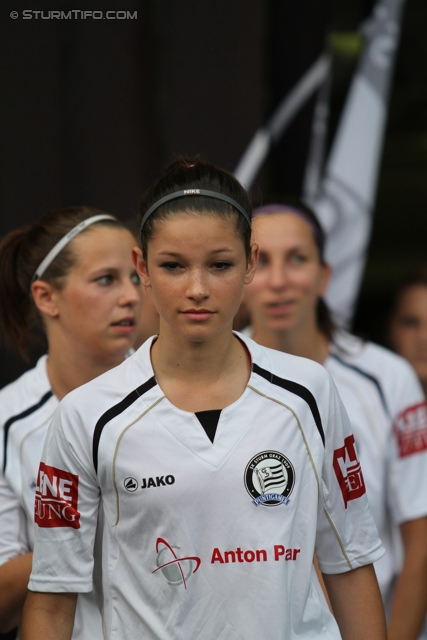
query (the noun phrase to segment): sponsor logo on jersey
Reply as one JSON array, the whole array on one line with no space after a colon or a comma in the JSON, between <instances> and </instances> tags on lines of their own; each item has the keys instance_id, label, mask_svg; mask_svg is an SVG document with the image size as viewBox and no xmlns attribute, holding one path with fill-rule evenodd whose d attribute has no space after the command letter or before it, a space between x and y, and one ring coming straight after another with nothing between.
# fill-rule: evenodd
<instances>
[{"instance_id":1,"label":"sponsor logo on jersey","mask_svg":"<svg viewBox=\"0 0 427 640\"><path fill-rule=\"evenodd\" d=\"M296 548L287 548L281 544L273 545L271 552L269 552L265 549L247 550L242 550L239 546L234 550L227 550L221 552L219 548L214 548L211 558L211 564L220 563L218 564L239 563L266 562L272 557L275 562L280 561L296 561L302 549Z\"/></svg>"},{"instance_id":2,"label":"sponsor logo on jersey","mask_svg":"<svg viewBox=\"0 0 427 640\"><path fill-rule=\"evenodd\" d=\"M145 489L156 487L169 486L175 483L175 477L170 474L165 476L159 476L143 478L141 479L140 488ZM123 482L124 488L129 492L134 492L138 489L139 485L137 479L133 477L127 477Z\"/></svg>"},{"instance_id":3,"label":"sponsor logo on jersey","mask_svg":"<svg viewBox=\"0 0 427 640\"><path fill-rule=\"evenodd\" d=\"M175 483L175 477L172 475L165 476L160 476L144 478L142 479L141 488L146 489L152 487L157 487L171 485Z\"/></svg>"},{"instance_id":4,"label":"sponsor logo on jersey","mask_svg":"<svg viewBox=\"0 0 427 640\"><path fill-rule=\"evenodd\" d=\"M257 507L261 505L269 507L277 506L283 504L287 505L291 501L289 497L293 490L295 482L295 471L293 466L289 459L281 453L276 451L268 450L259 453L252 458L247 465L244 474L244 482L247 491L252 498L253 504Z\"/></svg>"},{"instance_id":5,"label":"sponsor logo on jersey","mask_svg":"<svg viewBox=\"0 0 427 640\"><path fill-rule=\"evenodd\" d=\"M200 557L194 556L181 556L175 552L179 552L180 548L176 546L171 546L164 538L158 537L156 543L156 549L157 555L156 560L157 568L152 571L153 574L160 571L170 586L176 587L183 585L184 589L187 589L187 581L198 569L201 563Z\"/></svg>"},{"instance_id":6,"label":"sponsor logo on jersey","mask_svg":"<svg viewBox=\"0 0 427 640\"><path fill-rule=\"evenodd\" d=\"M78 486L79 480L78 476L57 468L47 465L42 462L39 468L36 490L35 503L35 523L41 528L70 527L76 529L80 528L80 514L78 510Z\"/></svg>"},{"instance_id":7,"label":"sponsor logo on jersey","mask_svg":"<svg viewBox=\"0 0 427 640\"><path fill-rule=\"evenodd\" d=\"M401 458L427 450L427 407L425 401L410 407L400 413L395 422L394 429L396 436L399 449L399 455Z\"/></svg>"},{"instance_id":8,"label":"sponsor logo on jersey","mask_svg":"<svg viewBox=\"0 0 427 640\"><path fill-rule=\"evenodd\" d=\"M365 485L360 463L357 457L354 436L351 435L344 439L344 446L334 451L333 466L342 494L346 509L349 501L361 497L366 491Z\"/></svg>"},{"instance_id":9,"label":"sponsor logo on jersey","mask_svg":"<svg viewBox=\"0 0 427 640\"><path fill-rule=\"evenodd\" d=\"M136 491L138 487L138 483L136 479L132 477L127 477L124 481L124 485L125 489L129 492L134 492Z\"/></svg>"}]
</instances>

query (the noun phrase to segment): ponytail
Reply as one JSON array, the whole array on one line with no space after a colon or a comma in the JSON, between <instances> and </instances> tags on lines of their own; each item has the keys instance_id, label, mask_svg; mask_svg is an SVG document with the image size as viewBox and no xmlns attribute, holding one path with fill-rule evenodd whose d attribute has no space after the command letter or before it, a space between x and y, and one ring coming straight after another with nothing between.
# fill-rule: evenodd
<instances>
[{"instance_id":1,"label":"ponytail","mask_svg":"<svg viewBox=\"0 0 427 640\"><path fill-rule=\"evenodd\" d=\"M4 238L0 244L0 323L3 329L4 340L7 345L17 345L22 355L28 357L26 344L28 328L35 323L35 311L30 294L31 269L28 265L24 249L28 239L29 225L12 231Z\"/></svg>"}]
</instances>

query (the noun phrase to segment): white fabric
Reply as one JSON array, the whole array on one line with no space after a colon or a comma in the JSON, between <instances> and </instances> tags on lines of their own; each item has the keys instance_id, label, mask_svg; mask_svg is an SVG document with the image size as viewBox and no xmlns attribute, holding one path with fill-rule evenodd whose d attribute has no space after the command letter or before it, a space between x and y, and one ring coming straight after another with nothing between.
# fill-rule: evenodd
<instances>
[{"instance_id":1,"label":"white fabric","mask_svg":"<svg viewBox=\"0 0 427 640\"><path fill-rule=\"evenodd\" d=\"M242 336L251 353L254 369L244 393L237 401L222 411L213 445L195 415L175 408L164 396L154 377L150 359L151 339L121 365L66 396L56 413L46 439L38 485L45 509L38 520L31 587L32 591L90 591L94 561L93 544L100 500L104 511L102 570L104 633L107 639L234 640L318 638L337 639L341 636L326 604L313 569L313 553L316 546L320 567L325 573L339 573L376 561L383 553L355 459L353 474L347 469L351 427L332 380L323 367L311 361L267 349ZM325 447L315 417L317 409L325 435ZM276 383L279 378L290 381L292 392ZM262 502L273 495L278 504L268 506ZM302 396L311 391L313 410ZM94 441L99 463L96 472L93 454ZM54 514L51 508L55 498L61 503ZM102 563L95 552L95 569Z\"/></svg>"},{"instance_id":2,"label":"white fabric","mask_svg":"<svg viewBox=\"0 0 427 640\"><path fill-rule=\"evenodd\" d=\"M0 565L15 557L32 551L34 544L34 499L38 467L49 423L58 404L58 399L53 394L37 409L31 411L28 416L12 421L7 432L7 447L4 451L5 431L9 420L38 405L43 397L51 393L46 367L47 357L43 356L39 360L35 368L25 373L17 380L0 390L0 457L2 468L6 457L5 473L0 472ZM73 640L96 640L102 638L100 614L92 593L79 597Z\"/></svg>"},{"instance_id":3,"label":"white fabric","mask_svg":"<svg viewBox=\"0 0 427 640\"><path fill-rule=\"evenodd\" d=\"M381 539L386 551L385 555L374 564L387 613L390 605L395 580L401 569L403 557L403 549L399 527L400 523L427 516L427 485L426 480L427 458L427 415L424 394L414 370L406 360L389 350L340 330L336 335L324 365L332 376L351 422L366 484L370 506ZM406 426L406 435L409 445L418 442L420 450L401 457L397 435ZM427 640L427 620L419 639ZM253 328L249 326L243 330L244 335L252 336ZM408 415L411 419L401 420L401 415ZM396 431L397 424L401 428Z\"/></svg>"},{"instance_id":4,"label":"white fabric","mask_svg":"<svg viewBox=\"0 0 427 640\"><path fill-rule=\"evenodd\" d=\"M375 568L385 604L387 610L391 599L394 583L402 565L402 547L399 525L404 522L427 516L427 413L422 389L415 373L407 361L387 349L369 342L364 342L349 334L339 332L325 365L334 380L351 421L366 483L370 505L386 554L376 563ZM397 435L402 434L405 428L405 446Z\"/></svg>"},{"instance_id":5,"label":"white fabric","mask_svg":"<svg viewBox=\"0 0 427 640\"><path fill-rule=\"evenodd\" d=\"M351 326L366 260L366 254L370 239L372 222L388 109L388 101L393 70L398 50L402 13L407 0L377 0L370 16L363 29L364 44L332 144L323 178L318 193L308 198L322 225L327 237L325 256L327 262L332 268L332 276L325 298L339 326Z\"/></svg>"}]
</instances>

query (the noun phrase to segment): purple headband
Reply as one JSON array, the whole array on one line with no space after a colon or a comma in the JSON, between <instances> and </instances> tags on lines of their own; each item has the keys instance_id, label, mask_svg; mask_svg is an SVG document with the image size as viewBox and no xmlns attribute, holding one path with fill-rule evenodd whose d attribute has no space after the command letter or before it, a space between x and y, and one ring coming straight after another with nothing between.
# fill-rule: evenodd
<instances>
[{"instance_id":1,"label":"purple headband","mask_svg":"<svg viewBox=\"0 0 427 640\"><path fill-rule=\"evenodd\" d=\"M309 225L312 230L322 258L323 260L323 255L325 240L325 235L321 226L316 218L312 219L304 212L294 207L281 204L276 204L272 204L266 205L253 210L252 217L253 220L261 216L278 213L289 214L297 216Z\"/></svg>"}]
</instances>

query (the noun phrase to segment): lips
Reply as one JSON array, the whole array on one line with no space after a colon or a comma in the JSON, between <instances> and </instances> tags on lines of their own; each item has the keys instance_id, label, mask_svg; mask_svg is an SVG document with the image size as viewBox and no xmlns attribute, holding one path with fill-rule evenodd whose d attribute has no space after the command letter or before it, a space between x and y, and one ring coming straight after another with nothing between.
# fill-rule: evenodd
<instances>
[{"instance_id":1,"label":"lips","mask_svg":"<svg viewBox=\"0 0 427 640\"><path fill-rule=\"evenodd\" d=\"M134 316L129 316L115 322L111 324L117 332L126 334L131 332L135 329L136 321Z\"/></svg>"},{"instance_id":2,"label":"lips","mask_svg":"<svg viewBox=\"0 0 427 640\"><path fill-rule=\"evenodd\" d=\"M211 318L215 313L207 309L189 309L182 312L180 312L184 315L189 319L197 321L203 321Z\"/></svg>"},{"instance_id":3,"label":"lips","mask_svg":"<svg viewBox=\"0 0 427 640\"><path fill-rule=\"evenodd\" d=\"M266 308L269 313L273 315L281 315L286 313L290 311L294 303L291 299L286 301L271 302L266 304Z\"/></svg>"},{"instance_id":4,"label":"lips","mask_svg":"<svg viewBox=\"0 0 427 640\"><path fill-rule=\"evenodd\" d=\"M129 318L125 318L112 324L114 325L112 326L135 326L135 318L131 317Z\"/></svg>"}]
</instances>

